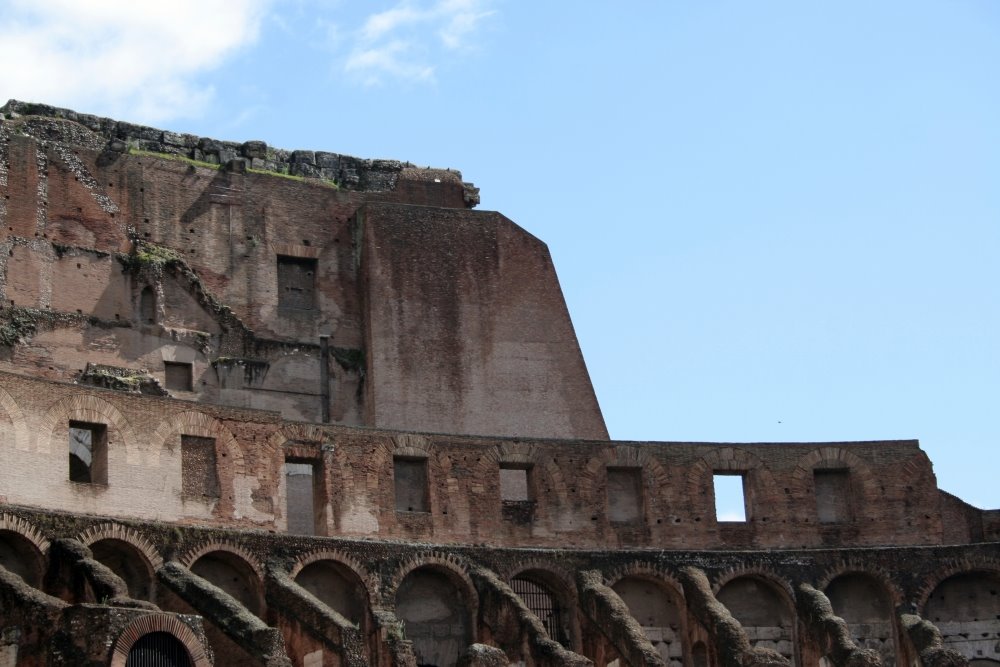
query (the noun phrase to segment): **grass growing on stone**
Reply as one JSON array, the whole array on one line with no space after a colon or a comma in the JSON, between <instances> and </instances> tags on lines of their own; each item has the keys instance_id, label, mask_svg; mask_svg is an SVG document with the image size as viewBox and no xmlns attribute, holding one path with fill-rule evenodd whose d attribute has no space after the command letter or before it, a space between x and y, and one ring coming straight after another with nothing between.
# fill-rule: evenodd
<instances>
[{"instance_id":1,"label":"grass growing on stone","mask_svg":"<svg viewBox=\"0 0 1000 667\"><path fill-rule=\"evenodd\" d=\"M339 189L339 185L335 181L322 178L312 178L280 172L253 168L247 168L247 172L261 175L278 177L298 182L317 183L335 189Z\"/></svg>"},{"instance_id":2,"label":"grass growing on stone","mask_svg":"<svg viewBox=\"0 0 1000 667\"><path fill-rule=\"evenodd\" d=\"M151 157L180 162L190 165L215 170L220 170L222 165L213 163L197 160L180 155L169 153L164 153L142 150L130 147L128 153L130 155L140 157Z\"/></svg>"}]
</instances>

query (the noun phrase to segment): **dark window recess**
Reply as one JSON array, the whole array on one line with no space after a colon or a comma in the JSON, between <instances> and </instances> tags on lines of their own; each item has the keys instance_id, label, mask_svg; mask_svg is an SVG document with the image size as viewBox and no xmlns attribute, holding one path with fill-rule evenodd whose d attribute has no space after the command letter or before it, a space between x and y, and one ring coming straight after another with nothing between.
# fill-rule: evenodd
<instances>
[{"instance_id":1,"label":"dark window recess","mask_svg":"<svg viewBox=\"0 0 1000 667\"><path fill-rule=\"evenodd\" d=\"M518 524L528 524L533 520L534 516L535 503L532 499L532 495L530 487L530 469L525 467L501 466L500 471L500 480L502 508L502 515L504 519Z\"/></svg>"},{"instance_id":2,"label":"dark window recess","mask_svg":"<svg viewBox=\"0 0 1000 667\"><path fill-rule=\"evenodd\" d=\"M315 292L317 268L317 260L313 258L306 258L283 256L278 256L278 304L280 308L303 310L315 310Z\"/></svg>"},{"instance_id":3,"label":"dark window recess","mask_svg":"<svg viewBox=\"0 0 1000 667\"><path fill-rule=\"evenodd\" d=\"M395 506L396 511L411 512L425 512L429 511L427 484L427 460L422 458L402 458L396 457L394 461L394 472Z\"/></svg>"},{"instance_id":4,"label":"dark window recess","mask_svg":"<svg viewBox=\"0 0 1000 667\"><path fill-rule=\"evenodd\" d=\"M850 486L849 471L845 469L816 469L814 473L814 485L816 497L818 518L821 523L839 523L851 521L850 502Z\"/></svg>"},{"instance_id":5,"label":"dark window recess","mask_svg":"<svg viewBox=\"0 0 1000 667\"><path fill-rule=\"evenodd\" d=\"M105 425L100 424L70 421L69 426L69 480L73 482L92 484L107 484L107 429Z\"/></svg>"},{"instance_id":6,"label":"dark window recess","mask_svg":"<svg viewBox=\"0 0 1000 667\"><path fill-rule=\"evenodd\" d=\"M315 486L317 478L314 464L310 462L302 462L291 460L285 462L287 529L289 533L305 535L316 535L316 500L318 496Z\"/></svg>"},{"instance_id":7,"label":"dark window recess","mask_svg":"<svg viewBox=\"0 0 1000 667\"><path fill-rule=\"evenodd\" d=\"M218 499L220 495L217 466L215 439L188 435L181 435L182 470L182 496L187 499L204 500Z\"/></svg>"},{"instance_id":8,"label":"dark window recess","mask_svg":"<svg viewBox=\"0 0 1000 667\"><path fill-rule=\"evenodd\" d=\"M642 515L642 497L641 468L607 468L607 505L609 521L616 523L629 523L639 521Z\"/></svg>"},{"instance_id":9,"label":"dark window recess","mask_svg":"<svg viewBox=\"0 0 1000 667\"><path fill-rule=\"evenodd\" d=\"M528 579L520 578L515 578L511 581L513 590L530 610L543 624L550 638L568 647L568 637L565 630L563 614L557 599L547 588Z\"/></svg>"},{"instance_id":10,"label":"dark window recess","mask_svg":"<svg viewBox=\"0 0 1000 667\"><path fill-rule=\"evenodd\" d=\"M151 286L147 286L142 291L140 295L140 318L143 323L151 324L156 322L156 296L155 292Z\"/></svg>"},{"instance_id":11,"label":"dark window recess","mask_svg":"<svg viewBox=\"0 0 1000 667\"><path fill-rule=\"evenodd\" d=\"M184 391L193 391L193 373L192 364L188 363L169 362L165 362L165 386L167 390Z\"/></svg>"},{"instance_id":12,"label":"dark window recess","mask_svg":"<svg viewBox=\"0 0 1000 667\"><path fill-rule=\"evenodd\" d=\"M126 667L191 667L192 663L188 652L183 643L171 634L166 632L153 632L140 637L130 648L126 661Z\"/></svg>"}]
</instances>

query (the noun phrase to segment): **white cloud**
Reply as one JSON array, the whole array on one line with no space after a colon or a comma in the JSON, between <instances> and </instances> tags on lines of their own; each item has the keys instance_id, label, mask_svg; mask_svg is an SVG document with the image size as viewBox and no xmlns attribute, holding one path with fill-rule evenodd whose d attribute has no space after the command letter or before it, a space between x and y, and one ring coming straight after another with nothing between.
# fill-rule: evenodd
<instances>
[{"instance_id":1,"label":"white cloud","mask_svg":"<svg viewBox=\"0 0 1000 667\"><path fill-rule=\"evenodd\" d=\"M267 0L174 0L170 2L136 2L132 0L10 0L0 13L0 97L37 101L149 123L197 113L212 100L213 87L198 83L195 77L220 65L234 51L255 41Z\"/></svg>"},{"instance_id":2,"label":"white cloud","mask_svg":"<svg viewBox=\"0 0 1000 667\"><path fill-rule=\"evenodd\" d=\"M483 20L495 14L495 10L488 9L489 0L436 0L432 2L417 2L413 0L401 0L390 9L369 15L356 33L353 46L344 63L344 71L368 85L377 85L389 80L412 82L432 82L435 78L436 61L444 57L444 52L470 48L471 38L480 27Z\"/></svg>"}]
</instances>

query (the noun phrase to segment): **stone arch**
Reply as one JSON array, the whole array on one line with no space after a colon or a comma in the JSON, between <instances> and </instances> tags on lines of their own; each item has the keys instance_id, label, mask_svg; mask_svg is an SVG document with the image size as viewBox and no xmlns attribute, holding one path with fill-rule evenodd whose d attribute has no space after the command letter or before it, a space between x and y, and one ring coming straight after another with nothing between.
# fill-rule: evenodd
<instances>
[{"instance_id":1,"label":"stone arch","mask_svg":"<svg viewBox=\"0 0 1000 667\"><path fill-rule=\"evenodd\" d=\"M944 646L955 650L970 660L974 659L1000 661L1000 573L995 569L978 568L953 573L939 581L928 596L923 608L923 616L937 626L941 633Z\"/></svg>"},{"instance_id":2,"label":"stone arch","mask_svg":"<svg viewBox=\"0 0 1000 667\"><path fill-rule=\"evenodd\" d=\"M20 451L29 451L31 448L30 437L30 431L25 417L19 406L6 390L0 387L0 415L6 416L10 423L14 448Z\"/></svg>"},{"instance_id":3,"label":"stone arch","mask_svg":"<svg viewBox=\"0 0 1000 667\"><path fill-rule=\"evenodd\" d=\"M552 609L547 618L543 618L529 600L522 596L522 601L542 622L552 639L571 649L580 648L582 641L581 632L576 612L578 605L578 594L571 575L563 569L550 562L539 559L531 559L517 564L505 579L514 591L520 595L519 589L524 588L524 584L518 584L515 580L527 581L541 590L533 592L550 596L553 600Z\"/></svg>"},{"instance_id":4,"label":"stone arch","mask_svg":"<svg viewBox=\"0 0 1000 667\"><path fill-rule=\"evenodd\" d=\"M817 448L800 457L792 474L791 495L801 499L816 495L814 479L816 470L846 468L850 479L853 510L855 514L864 508L874 506L878 501L878 483L867 463L845 446L830 446ZM814 501L807 509L815 518L818 511Z\"/></svg>"},{"instance_id":5,"label":"stone arch","mask_svg":"<svg viewBox=\"0 0 1000 667\"><path fill-rule=\"evenodd\" d=\"M764 568L751 567L730 571L721 576L713 588L717 600L725 606L740 623L752 645L756 647L774 649L794 663L797 644L797 619L791 585Z\"/></svg>"},{"instance_id":6,"label":"stone arch","mask_svg":"<svg viewBox=\"0 0 1000 667\"><path fill-rule=\"evenodd\" d=\"M211 667L212 663L208 656L204 646L195 633L175 616L164 614L150 614L136 618L128 624L115 641L112 651L110 667L125 667L129 653L134 644L142 637L154 632L164 632L170 634L183 644L188 652L193 667Z\"/></svg>"},{"instance_id":7,"label":"stone arch","mask_svg":"<svg viewBox=\"0 0 1000 667\"><path fill-rule=\"evenodd\" d=\"M57 401L50 406L38 424L36 444L36 449L39 453L48 454L61 451L67 446L69 421L77 421L107 425L108 433L108 452L115 450L119 444L124 446L126 462L130 464L138 464L142 462L141 451L132 427L115 405L108 401L93 395L80 393Z\"/></svg>"},{"instance_id":8,"label":"stone arch","mask_svg":"<svg viewBox=\"0 0 1000 667\"><path fill-rule=\"evenodd\" d=\"M830 576L822 588L831 603L834 613L846 622L852 639L862 648L872 649L881 655L883 665L895 665L898 652L899 632L896 622L896 598L892 587L881 574L875 574L859 569L852 569Z\"/></svg>"},{"instance_id":9,"label":"stone arch","mask_svg":"<svg viewBox=\"0 0 1000 667\"><path fill-rule=\"evenodd\" d=\"M133 528L113 522L109 522L91 526L78 535L77 539L85 545L89 546L99 541L106 540L115 540L123 542L129 545L143 556L154 571L159 569L164 563L162 556L152 542Z\"/></svg>"},{"instance_id":10,"label":"stone arch","mask_svg":"<svg viewBox=\"0 0 1000 667\"><path fill-rule=\"evenodd\" d=\"M392 601L397 617L403 622L407 639L411 640L418 662L429 664L455 664L460 653L467 645L477 641L476 622L478 607L478 596L470 578L459 560L450 554L433 553L409 559L393 576ZM466 609L461 608L464 601Z\"/></svg>"},{"instance_id":11,"label":"stone arch","mask_svg":"<svg viewBox=\"0 0 1000 667\"><path fill-rule=\"evenodd\" d=\"M834 579L846 575L863 575L874 580L884 593L889 596L890 602L894 608L903 603L904 597L900 589L887 570L880 566L849 559L827 569L816 581L816 587L820 590L825 590Z\"/></svg>"},{"instance_id":12,"label":"stone arch","mask_svg":"<svg viewBox=\"0 0 1000 667\"><path fill-rule=\"evenodd\" d=\"M701 509L701 514L710 520L712 524L716 523L714 502L713 475L717 472L745 473L748 487L748 505L747 520L752 521L758 516L772 518L784 518L787 513L784 506L756 507L755 498L762 495L759 490L777 487L772 473L759 457L747 448L736 446L724 446L709 451L688 469L686 488L689 506Z\"/></svg>"},{"instance_id":13,"label":"stone arch","mask_svg":"<svg viewBox=\"0 0 1000 667\"><path fill-rule=\"evenodd\" d=\"M77 538L90 548L94 558L112 570L126 583L130 596L135 599L153 601L155 596L155 571L164 564L162 557L150 541L133 529L116 523L106 523L90 527Z\"/></svg>"},{"instance_id":14,"label":"stone arch","mask_svg":"<svg viewBox=\"0 0 1000 667\"><path fill-rule=\"evenodd\" d=\"M180 563L197 575L216 585L241 603L252 613L262 618L265 610L263 585L264 577L263 569L258 560L245 550L233 543L220 541L207 543L188 552L180 559Z\"/></svg>"},{"instance_id":15,"label":"stone arch","mask_svg":"<svg viewBox=\"0 0 1000 667\"><path fill-rule=\"evenodd\" d=\"M359 625L366 619L370 609L372 597L378 591L373 585L373 580L368 570L350 556L338 550L322 550L308 553L297 561L290 573L291 578L300 586L355 625Z\"/></svg>"},{"instance_id":16,"label":"stone arch","mask_svg":"<svg viewBox=\"0 0 1000 667\"><path fill-rule=\"evenodd\" d=\"M0 517L0 564L9 571L21 577L27 583L36 588L40 588L45 569L45 555L48 551L49 541L31 524L22 518L4 512Z\"/></svg>"},{"instance_id":17,"label":"stone arch","mask_svg":"<svg viewBox=\"0 0 1000 667\"><path fill-rule=\"evenodd\" d=\"M164 448L171 449L170 438L182 435L188 435L215 439L217 448L225 453L231 460L235 474L240 475L247 474L242 450L232 432L216 419L204 413L192 410L171 414L158 425L153 435L151 452L152 464L158 465L160 454Z\"/></svg>"},{"instance_id":18,"label":"stone arch","mask_svg":"<svg viewBox=\"0 0 1000 667\"><path fill-rule=\"evenodd\" d=\"M650 642L667 664L683 662L690 653L686 605L682 587L672 576L654 567L634 563L614 572L606 581L625 603L634 619L639 623Z\"/></svg>"},{"instance_id":19,"label":"stone arch","mask_svg":"<svg viewBox=\"0 0 1000 667\"><path fill-rule=\"evenodd\" d=\"M953 560L942 565L934 570L924 578L923 584L916 596L915 605L922 611L926 606L932 593L941 583L955 575L970 573L982 573L1000 576L1000 559L984 557L966 557Z\"/></svg>"}]
</instances>

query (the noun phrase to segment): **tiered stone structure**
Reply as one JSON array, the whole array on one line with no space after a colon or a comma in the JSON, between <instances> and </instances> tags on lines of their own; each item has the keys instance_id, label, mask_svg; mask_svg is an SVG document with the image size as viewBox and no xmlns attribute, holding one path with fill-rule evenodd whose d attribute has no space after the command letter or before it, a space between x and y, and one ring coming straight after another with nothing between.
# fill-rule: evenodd
<instances>
[{"instance_id":1,"label":"tiered stone structure","mask_svg":"<svg viewBox=\"0 0 1000 667\"><path fill-rule=\"evenodd\" d=\"M279 151L257 141L235 144L141 127L40 105L11 102L0 109L0 486L0 665L672 665L983 665L1000 663L1000 511L981 511L938 489L930 462L915 441L773 444L610 442L545 245L498 213L473 211L478 192L453 171L307 151ZM746 521L718 520L713 481L722 474L743 479Z\"/></svg>"}]
</instances>

